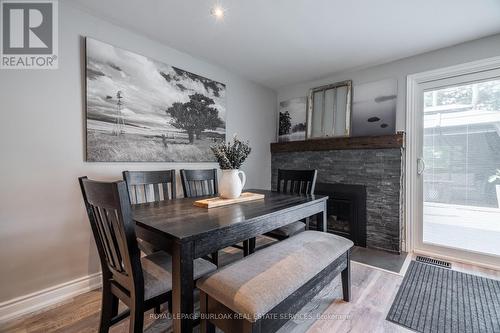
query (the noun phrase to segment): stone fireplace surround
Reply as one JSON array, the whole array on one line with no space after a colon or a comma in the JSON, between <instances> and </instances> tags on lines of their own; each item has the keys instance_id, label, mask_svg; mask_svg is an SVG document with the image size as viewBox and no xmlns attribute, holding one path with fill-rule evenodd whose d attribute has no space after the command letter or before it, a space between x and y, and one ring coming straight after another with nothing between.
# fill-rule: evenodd
<instances>
[{"instance_id":1,"label":"stone fireplace surround","mask_svg":"<svg viewBox=\"0 0 500 333\"><path fill-rule=\"evenodd\" d=\"M397 134L393 136L386 136L311 140L296 142L271 144L272 160L272 188L276 187L277 169L318 169L317 183L335 183L361 185L366 186L366 247L380 249L397 253L401 252L401 232L402 218L401 209L402 185L403 135Z\"/></svg>"}]
</instances>

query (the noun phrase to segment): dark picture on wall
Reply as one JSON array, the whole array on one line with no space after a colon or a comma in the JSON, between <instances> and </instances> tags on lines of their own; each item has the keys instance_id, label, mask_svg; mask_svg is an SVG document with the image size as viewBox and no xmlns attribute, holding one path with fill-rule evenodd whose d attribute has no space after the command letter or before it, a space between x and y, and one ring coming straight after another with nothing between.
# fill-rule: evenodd
<instances>
[{"instance_id":1,"label":"dark picture on wall","mask_svg":"<svg viewBox=\"0 0 500 333\"><path fill-rule=\"evenodd\" d=\"M397 93L397 79L388 79L379 81L357 85L353 87L352 131L350 136L363 136L378 135L395 134Z\"/></svg>"},{"instance_id":2,"label":"dark picture on wall","mask_svg":"<svg viewBox=\"0 0 500 333\"><path fill-rule=\"evenodd\" d=\"M278 132L278 142L296 141L305 139L306 127L306 111L307 97L299 97L280 102L279 107Z\"/></svg>"},{"instance_id":3,"label":"dark picture on wall","mask_svg":"<svg viewBox=\"0 0 500 333\"><path fill-rule=\"evenodd\" d=\"M226 97L226 88L224 84L209 79L90 38L86 38L86 104L87 160L95 162L149 162L158 161L181 162L202 162L215 160L209 146L217 142L225 141Z\"/></svg>"}]
</instances>

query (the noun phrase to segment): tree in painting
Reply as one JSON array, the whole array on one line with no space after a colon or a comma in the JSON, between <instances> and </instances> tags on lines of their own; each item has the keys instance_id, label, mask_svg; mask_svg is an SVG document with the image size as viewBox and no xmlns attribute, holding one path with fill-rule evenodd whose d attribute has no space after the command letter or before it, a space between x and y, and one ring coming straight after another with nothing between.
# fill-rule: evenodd
<instances>
[{"instance_id":1,"label":"tree in painting","mask_svg":"<svg viewBox=\"0 0 500 333\"><path fill-rule=\"evenodd\" d=\"M291 124L291 119L290 115L288 111L284 112L280 112L279 115L279 135L284 135L289 133L290 132Z\"/></svg>"},{"instance_id":2,"label":"tree in painting","mask_svg":"<svg viewBox=\"0 0 500 333\"><path fill-rule=\"evenodd\" d=\"M214 130L224 124L219 117L217 109L213 107L214 101L210 98L198 93L189 96L190 100L185 103L175 103L166 111L172 118L171 124L176 128L182 129L187 132L190 144L194 143L195 135L197 140L201 139L201 133L206 130Z\"/></svg>"}]
</instances>

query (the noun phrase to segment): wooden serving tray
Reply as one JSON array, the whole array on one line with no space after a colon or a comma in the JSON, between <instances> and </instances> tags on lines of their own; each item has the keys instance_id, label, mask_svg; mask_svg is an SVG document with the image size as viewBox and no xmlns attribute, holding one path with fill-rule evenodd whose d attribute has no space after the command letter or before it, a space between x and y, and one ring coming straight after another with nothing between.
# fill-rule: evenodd
<instances>
[{"instance_id":1,"label":"wooden serving tray","mask_svg":"<svg viewBox=\"0 0 500 333\"><path fill-rule=\"evenodd\" d=\"M240 197L233 199L226 199L219 197L212 198L194 201L195 206L206 208L211 208L223 206L238 203L263 199L265 196L262 194L253 193L249 192L243 192Z\"/></svg>"}]
</instances>

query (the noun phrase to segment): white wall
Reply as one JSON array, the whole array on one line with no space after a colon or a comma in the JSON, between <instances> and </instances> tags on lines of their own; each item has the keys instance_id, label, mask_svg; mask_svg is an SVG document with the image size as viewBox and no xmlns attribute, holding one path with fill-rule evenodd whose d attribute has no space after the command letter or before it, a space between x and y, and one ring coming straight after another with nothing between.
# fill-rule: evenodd
<instances>
[{"instance_id":1,"label":"white wall","mask_svg":"<svg viewBox=\"0 0 500 333\"><path fill-rule=\"evenodd\" d=\"M389 78L396 78L398 81L398 99L397 104L396 127L396 131L405 130L406 96L406 76L410 74L454 65L496 56L500 55L500 34L496 35L418 55L381 65L362 69L352 70L341 73L328 76L324 78L283 87L278 89L278 103L285 100L296 97L306 96L310 88L345 80L353 80L354 89L353 93L356 93L355 86L359 84L376 81Z\"/></svg>"},{"instance_id":2,"label":"white wall","mask_svg":"<svg viewBox=\"0 0 500 333\"><path fill-rule=\"evenodd\" d=\"M248 187L270 188L270 160L269 143L275 140L275 120L276 96L275 92L244 79L225 70L91 16L59 1L59 70L0 70L0 263L1 271L0 302L4 301L93 273L99 270L99 264L79 190L77 176L87 175L91 178L110 180L120 179L122 170L143 170L217 167L215 163L201 164L149 163L85 163L84 158L84 84L82 36L89 36L227 84L227 135L238 133L240 137L250 140L253 151L243 168L247 172Z\"/></svg>"}]
</instances>

